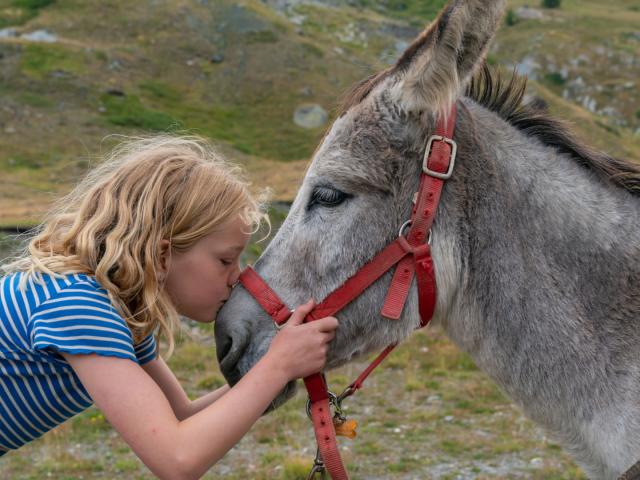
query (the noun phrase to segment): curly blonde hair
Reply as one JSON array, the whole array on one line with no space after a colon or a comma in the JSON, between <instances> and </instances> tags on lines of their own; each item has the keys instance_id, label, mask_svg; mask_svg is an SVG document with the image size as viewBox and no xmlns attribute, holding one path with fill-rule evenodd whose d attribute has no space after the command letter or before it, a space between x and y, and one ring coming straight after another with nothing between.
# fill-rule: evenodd
<instances>
[{"instance_id":1,"label":"curly blonde hair","mask_svg":"<svg viewBox=\"0 0 640 480\"><path fill-rule=\"evenodd\" d=\"M78 273L94 275L98 283L107 290L111 300L126 321L136 343L152 333L167 340L167 358L171 356L175 345L174 336L179 327L178 314L162 284L160 272L160 240L169 239L172 251L185 251L229 220L240 216L254 233L263 221L269 222L264 207L265 191L257 198L252 196L239 168L228 163L204 140L197 137L162 135L146 138L132 138L120 144L67 195L59 200L47 215L22 253L2 269L6 272L23 271L37 276L39 272L55 275Z\"/></svg>"}]
</instances>

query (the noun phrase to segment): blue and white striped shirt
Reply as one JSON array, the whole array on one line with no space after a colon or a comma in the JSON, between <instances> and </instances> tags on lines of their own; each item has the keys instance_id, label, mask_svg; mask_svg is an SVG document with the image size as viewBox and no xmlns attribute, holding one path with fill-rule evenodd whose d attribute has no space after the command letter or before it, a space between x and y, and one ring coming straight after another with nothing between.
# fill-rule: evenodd
<instances>
[{"instance_id":1,"label":"blue and white striped shirt","mask_svg":"<svg viewBox=\"0 0 640 480\"><path fill-rule=\"evenodd\" d=\"M109 300L107 293L92 276L77 274L57 278L47 275L29 276L23 291L18 287L25 274L18 272L0 278L0 456L29 442L92 405L92 400L71 367L58 352L62 351L74 354L89 353L127 358L142 365L156 357L156 344L152 335L134 346L131 333L125 321Z\"/></svg>"}]
</instances>

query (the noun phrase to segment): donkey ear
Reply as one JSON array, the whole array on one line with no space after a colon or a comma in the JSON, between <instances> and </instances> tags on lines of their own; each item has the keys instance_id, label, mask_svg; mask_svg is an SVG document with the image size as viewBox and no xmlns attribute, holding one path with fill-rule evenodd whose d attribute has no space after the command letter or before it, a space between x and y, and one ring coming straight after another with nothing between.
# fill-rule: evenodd
<instances>
[{"instance_id":1,"label":"donkey ear","mask_svg":"<svg viewBox=\"0 0 640 480\"><path fill-rule=\"evenodd\" d=\"M393 95L407 111L416 111L447 112L450 106L458 97L478 66L482 64L490 43L499 25L506 6L506 0L454 0L442 11L439 16L413 43L405 52L393 69L399 80L392 89Z\"/></svg>"}]
</instances>

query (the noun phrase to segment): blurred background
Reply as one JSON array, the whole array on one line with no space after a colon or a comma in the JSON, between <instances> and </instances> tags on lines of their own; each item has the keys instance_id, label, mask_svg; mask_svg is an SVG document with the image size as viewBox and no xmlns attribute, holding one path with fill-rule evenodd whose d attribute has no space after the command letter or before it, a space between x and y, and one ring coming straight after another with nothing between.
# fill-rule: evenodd
<instances>
[{"instance_id":1,"label":"blurred background","mask_svg":"<svg viewBox=\"0 0 640 480\"><path fill-rule=\"evenodd\" d=\"M166 131L201 135L212 140L227 158L244 166L257 189L268 186L275 192L271 215L276 226L281 222L303 176L308 160L334 117L337 102L353 83L393 63L421 30L435 17L445 0L0 0L0 260L17 248L16 233L36 225L55 197L69 190L118 140L117 136ZM359 438L342 442L353 478L500 479L504 478L567 479L585 478L564 452L530 422L436 329L414 335L367 383L364 395L356 396L349 405L360 425ZM640 161L640 1L513 0L488 57L488 63L529 76L528 94L544 98L554 115L569 121L577 134L598 148L619 157ZM0 478L153 478L97 411L92 408L37 441L0 460ZM204 478L304 479L315 451L312 431L305 418L302 395L258 423L249 435ZM216 364L212 328L185 321L185 330L171 364L193 398L224 383ZM330 376L336 389L346 386L365 360ZM257 257L264 245L251 245L246 260Z\"/></svg>"}]
</instances>

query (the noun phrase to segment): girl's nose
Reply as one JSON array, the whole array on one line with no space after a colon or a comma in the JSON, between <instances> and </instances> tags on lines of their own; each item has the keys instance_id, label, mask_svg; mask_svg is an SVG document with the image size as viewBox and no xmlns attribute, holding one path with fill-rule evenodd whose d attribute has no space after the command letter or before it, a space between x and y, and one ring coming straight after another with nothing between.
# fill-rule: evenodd
<instances>
[{"instance_id":1,"label":"girl's nose","mask_svg":"<svg viewBox=\"0 0 640 480\"><path fill-rule=\"evenodd\" d=\"M237 263L228 278L228 287L232 287L238 282L239 278L241 272L239 263Z\"/></svg>"}]
</instances>

